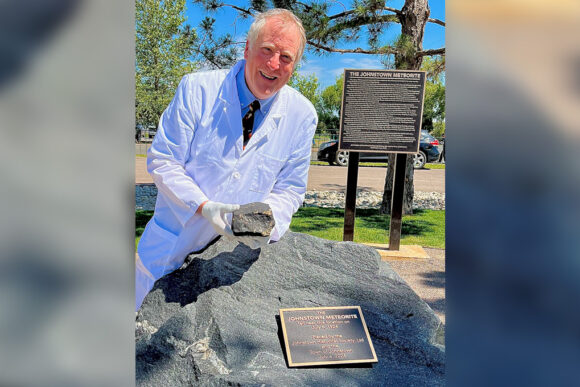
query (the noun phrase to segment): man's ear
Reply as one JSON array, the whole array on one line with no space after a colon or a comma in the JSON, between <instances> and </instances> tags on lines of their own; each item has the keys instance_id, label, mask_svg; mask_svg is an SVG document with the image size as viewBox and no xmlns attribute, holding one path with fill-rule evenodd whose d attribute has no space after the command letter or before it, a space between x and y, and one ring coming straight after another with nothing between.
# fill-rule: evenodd
<instances>
[{"instance_id":1,"label":"man's ear","mask_svg":"<svg viewBox=\"0 0 580 387\"><path fill-rule=\"evenodd\" d=\"M249 48L250 43L248 39L246 42L246 43L244 51L244 59L248 60Z\"/></svg>"}]
</instances>

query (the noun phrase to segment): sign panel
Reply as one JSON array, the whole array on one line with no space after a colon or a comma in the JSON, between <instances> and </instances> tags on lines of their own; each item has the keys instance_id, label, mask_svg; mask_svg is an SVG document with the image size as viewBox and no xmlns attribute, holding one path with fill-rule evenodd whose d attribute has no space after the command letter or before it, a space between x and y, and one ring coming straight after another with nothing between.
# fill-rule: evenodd
<instances>
[{"instance_id":1,"label":"sign panel","mask_svg":"<svg viewBox=\"0 0 580 387\"><path fill-rule=\"evenodd\" d=\"M345 306L343 307L327 307L280 309L280 316L288 361L290 367L356 363L369 363L378 361L361 310L359 306Z\"/></svg>"},{"instance_id":2,"label":"sign panel","mask_svg":"<svg viewBox=\"0 0 580 387\"><path fill-rule=\"evenodd\" d=\"M407 153L412 154L419 152L420 132L424 97L425 81L425 71L387 70L361 70L345 69L340 128L339 149L358 152L389 153Z\"/></svg>"}]
</instances>

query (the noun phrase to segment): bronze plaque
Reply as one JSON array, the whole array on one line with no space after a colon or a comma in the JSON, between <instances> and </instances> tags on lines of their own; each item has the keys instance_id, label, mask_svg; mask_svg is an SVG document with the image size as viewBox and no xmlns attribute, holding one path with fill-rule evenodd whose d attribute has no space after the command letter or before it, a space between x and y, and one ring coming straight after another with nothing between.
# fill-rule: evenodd
<instances>
[{"instance_id":1,"label":"bronze plaque","mask_svg":"<svg viewBox=\"0 0 580 387\"><path fill-rule=\"evenodd\" d=\"M280 309L280 317L289 367L358 363L367 363L378 362L360 306L342 306L340 307L325 307Z\"/></svg>"},{"instance_id":2,"label":"bronze plaque","mask_svg":"<svg viewBox=\"0 0 580 387\"><path fill-rule=\"evenodd\" d=\"M339 149L357 152L386 153L405 153L410 154L419 152L420 134L424 98L425 80L425 71L403 70L363 70L345 69L340 127Z\"/></svg>"}]
</instances>

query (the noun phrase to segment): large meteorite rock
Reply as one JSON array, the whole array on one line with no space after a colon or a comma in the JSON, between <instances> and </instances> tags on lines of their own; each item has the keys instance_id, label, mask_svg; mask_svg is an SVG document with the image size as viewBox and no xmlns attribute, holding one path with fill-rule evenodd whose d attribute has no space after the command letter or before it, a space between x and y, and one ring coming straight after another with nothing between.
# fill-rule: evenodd
<instances>
[{"instance_id":1,"label":"large meteorite rock","mask_svg":"<svg viewBox=\"0 0 580 387\"><path fill-rule=\"evenodd\" d=\"M239 209L233 212L232 219L232 230L235 236L269 236L275 224L275 222L271 208L268 204L259 202L254 202L247 204L241 205Z\"/></svg>"},{"instance_id":2,"label":"large meteorite rock","mask_svg":"<svg viewBox=\"0 0 580 387\"><path fill-rule=\"evenodd\" d=\"M223 385L324 386L444 385L444 348L440 342L441 324L435 314L379 256L375 249L349 242L333 242L302 234L288 232L279 242L254 250L225 238L210 246L200 254L190 255L182 268L158 281L150 294L146 297L137 317L136 340L136 383L141 386ZM307 368L287 368L278 316L280 308L361 305L379 362L372 365Z\"/></svg>"}]
</instances>

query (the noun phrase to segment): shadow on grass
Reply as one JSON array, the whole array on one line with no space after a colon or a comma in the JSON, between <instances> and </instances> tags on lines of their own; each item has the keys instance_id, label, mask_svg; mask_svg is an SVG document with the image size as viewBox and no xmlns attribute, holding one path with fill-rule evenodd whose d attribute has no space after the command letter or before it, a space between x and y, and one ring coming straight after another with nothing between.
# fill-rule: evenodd
<instances>
[{"instance_id":1,"label":"shadow on grass","mask_svg":"<svg viewBox=\"0 0 580 387\"><path fill-rule=\"evenodd\" d=\"M436 224L427 220L420 218L425 214L425 210L415 210L413 215L403 215L402 221L401 232L401 236L420 236L433 231ZM378 209L362 209L356 211L356 217L360 226L368 228L375 228L383 230L389 230L390 226L390 216L386 215L380 214Z\"/></svg>"},{"instance_id":2,"label":"shadow on grass","mask_svg":"<svg viewBox=\"0 0 580 387\"><path fill-rule=\"evenodd\" d=\"M342 227L344 220L344 210L337 208L304 207L294 214L292 224L292 231L296 232L307 233L316 230L324 230L338 227Z\"/></svg>"}]
</instances>

